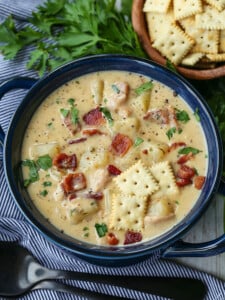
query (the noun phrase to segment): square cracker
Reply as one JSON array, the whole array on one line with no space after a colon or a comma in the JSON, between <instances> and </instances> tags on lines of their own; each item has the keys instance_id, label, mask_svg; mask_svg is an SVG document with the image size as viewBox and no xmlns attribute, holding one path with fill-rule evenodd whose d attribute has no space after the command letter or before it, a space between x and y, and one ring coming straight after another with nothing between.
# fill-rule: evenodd
<instances>
[{"instance_id":1,"label":"square cracker","mask_svg":"<svg viewBox=\"0 0 225 300\"><path fill-rule=\"evenodd\" d=\"M198 62L203 58L205 54L203 53L189 53L189 54L185 56L183 60L181 62L182 65L191 66L195 65Z\"/></svg>"},{"instance_id":2,"label":"square cracker","mask_svg":"<svg viewBox=\"0 0 225 300\"><path fill-rule=\"evenodd\" d=\"M205 0L205 2L206 2L217 9L217 10L222 11L225 7L225 0Z\"/></svg>"},{"instance_id":3,"label":"square cracker","mask_svg":"<svg viewBox=\"0 0 225 300\"><path fill-rule=\"evenodd\" d=\"M200 53L198 52L207 53L217 53L218 51L219 37L219 30L205 30L207 29L196 28L195 23L195 18L196 17L192 16L179 21L181 25L182 26L187 34L194 39L196 43L195 44L191 50L191 52L196 53L194 52Z\"/></svg>"},{"instance_id":4,"label":"square cracker","mask_svg":"<svg viewBox=\"0 0 225 300\"><path fill-rule=\"evenodd\" d=\"M146 0L144 5L143 10L145 12L153 12L166 13L169 7L171 0Z\"/></svg>"},{"instance_id":5,"label":"square cracker","mask_svg":"<svg viewBox=\"0 0 225 300\"><path fill-rule=\"evenodd\" d=\"M215 8L211 6L207 5L204 5L203 8L203 12L200 14L196 14L195 18L196 22L196 24L195 22L197 28L208 29L214 29L220 30L225 29L225 10L224 10L220 12Z\"/></svg>"},{"instance_id":6,"label":"square cracker","mask_svg":"<svg viewBox=\"0 0 225 300\"><path fill-rule=\"evenodd\" d=\"M202 11L202 2L199 0L173 0L174 12L175 19L177 20L190 16L192 16Z\"/></svg>"},{"instance_id":7,"label":"square cracker","mask_svg":"<svg viewBox=\"0 0 225 300\"><path fill-rule=\"evenodd\" d=\"M216 54L207 54L206 56L209 60L210 58L210 61L216 62L220 62L225 61L225 53L220 53Z\"/></svg>"},{"instance_id":8,"label":"square cracker","mask_svg":"<svg viewBox=\"0 0 225 300\"><path fill-rule=\"evenodd\" d=\"M128 230L141 231L144 226L144 217L146 212L147 206L147 197L132 196L123 194L114 194L112 200L112 207L109 227L113 229L120 230Z\"/></svg>"},{"instance_id":9,"label":"square cracker","mask_svg":"<svg viewBox=\"0 0 225 300\"><path fill-rule=\"evenodd\" d=\"M172 24L175 23L173 12L172 8L171 10L170 8L167 13L163 13L147 12L146 15L146 19L148 31L152 42L164 32L166 32L168 27Z\"/></svg>"},{"instance_id":10,"label":"square cracker","mask_svg":"<svg viewBox=\"0 0 225 300\"><path fill-rule=\"evenodd\" d=\"M225 52L225 30L220 30L219 45L219 52Z\"/></svg>"},{"instance_id":11,"label":"square cracker","mask_svg":"<svg viewBox=\"0 0 225 300\"><path fill-rule=\"evenodd\" d=\"M168 161L165 161L154 164L150 169L150 170L153 175L156 179L160 187L158 191L151 196L152 198L169 197L173 196L179 193L178 187L177 187L174 174L171 166L169 162Z\"/></svg>"},{"instance_id":12,"label":"square cracker","mask_svg":"<svg viewBox=\"0 0 225 300\"><path fill-rule=\"evenodd\" d=\"M168 27L166 31L159 35L152 45L159 51L173 63L176 65L178 65L193 46L195 42L194 41L191 37L190 37L176 25L173 24Z\"/></svg>"},{"instance_id":13,"label":"square cracker","mask_svg":"<svg viewBox=\"0 0 225 300\"><path fill-rule=\"evenodd\" d=\"M159 187L157 183L150 172L143 164L140 159L136 164L133 165L125 171L121 173L121 174L114 178L114 181L122 193L126 194L127 195L134 195L138 197L141 197L148 196L155 192Z\"/></svg>"}]
</instances>

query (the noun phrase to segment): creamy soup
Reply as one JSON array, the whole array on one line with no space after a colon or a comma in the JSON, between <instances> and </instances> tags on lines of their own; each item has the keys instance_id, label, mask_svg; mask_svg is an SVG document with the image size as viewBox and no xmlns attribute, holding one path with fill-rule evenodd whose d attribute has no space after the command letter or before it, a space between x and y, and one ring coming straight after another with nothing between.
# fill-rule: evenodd
<instances>
[{"instance_id":1,"label":"creamy soup","mask_svg":"<svg viewBox=\"0 0 225 300\"><path fill-rule=\"evenodd\" d=\"M104 71L83 76L67 83L56 90L42 103L33 116L25 133L22 150L22 163L24 182L33 201L42 214L55 226L65 234L90 243L101 245L122 245L149 240L169 230L187 215L197 200L204 184L207 168L207 150L204 135L200 125L198 110L192 111L177 93L158 82L138 74L118 71Z\"/></svg>"}]
</instances>

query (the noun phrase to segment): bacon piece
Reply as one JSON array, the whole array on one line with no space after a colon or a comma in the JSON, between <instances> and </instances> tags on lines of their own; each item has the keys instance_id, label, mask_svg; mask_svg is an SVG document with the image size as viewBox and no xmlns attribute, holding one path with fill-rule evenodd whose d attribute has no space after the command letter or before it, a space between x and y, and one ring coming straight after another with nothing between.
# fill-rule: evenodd
<instances>
[{"instance_id":1,"label":"bacon piece","mask_svg":"<svg viewBox=\"0 0 225 300\"><path fill-rule=\"evenodd\" d=\"M63 118L63 123L67 129L71 132L72 135L76 134L77 132L81 130L81 126L80 122L77 122L76 124L72 122L71 115L69 112L67 116Z\"/></svg>"},{"instance_id":2,"label":"bacon piece","mask_svg":"<svg viewBox=\"0 0 225 300\"><path fill-rule=\"evenodd\" d=\"M53 165L57 167L59 169L68 169L75 170L77 167L77 159L76 154L68 155L64 153L61 153L54 157L53 161Z\"/></svg>"},{"instance_id":3,"label":"bacon piece","mask_svg":"<svg viewBox=\"0 0 225 300\"><path fill-rule=\"evenodd\" d=\"M177 175L179 178L186 179L191 179L195 174L196 173L194 168L192 168L187 165L181 165L177 173Z\"/></svg>"},{"instance_id":4,"label":"bacon piece","mask_svg":"<svg viewBox=\"0 0 225 300\"><path fill-rule=\"evenodd\" d=\"M124 156L132 145L133 143L131 139L128 136L118 133L113 139L111 146L112 149L115 154L120 156Z\"/></svg>"},{"instance_id":5,"label":"bacon piece","mask_svg":"<svg viewBox=\"0 0 225 300\"><path fill-rule=\"evenodd\" d=\"M107 234L106 239L108 244L111 245L117 245L119 242L118 238L114 235L116 234L110 232L110 233Z\"/></svg>"},{"instance_id":6,"label":"bacon piece","mask_svg":"<svg viewBox=\"0 0 225 300\"><path fill-rule=\"evenodd\" d=\"M168 150L169 152L175 150L179 147L185 147L186 145L186 143L182 142L176 142L174 143L173 143L170 145Z\"/></svg>"},{"instance_id":7,"label":"bacon piece","mask_svg":"<svg viewBox=\"0 0 225 300\"><path fill-rule=\"evenodd\" d=\"M196 176L194 179L194 184L195 188L199 190L202 189L203 186L206 178L204 177L206 176Z\"/></svg>"},{"instance_id":8,"label":"bacon piece","mask_svg":"<svg viewBox=\"0 0 225 300\"><path fill-rule=\"evenodd\" d=\"M187 153L189 154L182 155L177 161L178 164L183 164L190 160L192 157L193 159L193 153Z\"/></svg>"},{"instance_id":9,"label":"bacon piece","mask_svg":"<svg viewBox=\"0 0 225 300\"><path fill-rule=\"evenodd\" d=\"M98 125L96 126L102 125L106 122L105 118L104 118L102 113L99 108L99 107L96 108L91 110L83 116L83 119L86 125Z\"/></svg>"},{"instance_id":10,"label":"bacon piece","mask_svg":"<svg viewBox=\"0 0 225 300\"><path fill-rule=\"evenodd\" d=\"M111 175L120 175L121 173L121 172L118 168L113 165L108 165L107 169L108 171Z\"/></svg>"},{"instance_id":11,"label":"bacon piece","mask_svg":"<svg viewBox=\"0 0 225 300\"><path fill-rule=\"evenodd\" d=\"M82 131L83 134L89 136L96 135L97 134L101 135L104 134L104 133L97 129L93 128L94 129L86 129Z\"/></svg>"},{"instance_id":12,"label":"bacon piece","mask_svg":"<svg viewBox=\"0 0 225 300\"><path fill-rule=\"evenodd\" d=\"M87 138L86 137L83 137L79 138L71 140L68 141L68 144L75 144L83 142L87 140Z\"/></svg>"},{"instance_id":13,"label":"bacon piece","mask_svg":"<svg viewBox=\"0 0 225 300\"><path fill-rule=\"evenodd\" d=\"M136 232L128 230L125 234L125 236L124 245L129 244L135 243L141 241L142 239L142 234L140 232Z\"/></svg>"},{"instance_id":14,"label":"bacon piece","mask_svg":"<svg viewBox=\"0 0 225 300\"><path fill-rule=\"evenodd\" d=\"M86 179L83 173L69 173L64 179L62 186L64 190L67 194L75 192L86 188Z\"/></svg>"},{"instance_id":15,"label":"bacon piece","mask_svg":"<svg viewBox=\"0 0 225 300\"><path fill-rule=\"evenodd\" d=\"M85 193L85 197L88 198L96 200L102 200L104 195L103 194L102 192L95 192L89 191L86 195Z\"/></svg>"},{"instance_id":16,"label":"bacon piece","mask_svg":"<svg viewBox=\"0 0 225 300\"><path fill-rule=\"evenodd\" d=\"M176 181L176 185L180 187L183 187L187 185L192 184L192 181L188 178L177 178Z\"/></svg>"}]
</instances>

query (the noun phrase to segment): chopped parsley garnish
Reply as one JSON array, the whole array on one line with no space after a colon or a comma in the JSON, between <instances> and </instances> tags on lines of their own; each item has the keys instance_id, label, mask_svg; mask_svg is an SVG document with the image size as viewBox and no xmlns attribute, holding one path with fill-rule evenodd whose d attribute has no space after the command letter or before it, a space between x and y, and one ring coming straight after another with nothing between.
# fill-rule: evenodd
<instances>
[{"instance_id":1,"label":"chopped parsley garnish","mask_svg":"<svg viewBox=\"0 0 225 300\"><path fill-rule=\"evenodd\" d=\"M28 167L29 169L28 179L25 179L24 182L24 187L28 187L30 183L32 183L38 180L39 180L38 167L36 163L35 162L35 161L27 159L27 160L22 161L22 166Z\"/></svg>"},{"instance_id":2,"label":"chopped parsley garnish","mask_svg":"<svg viewBox=\"0 0 225 300\"><path fill-rule=\"evenodd\" d=\"M113 124L113 120L114 121L112 117L111 112L107 109L109 108L104 107L100 107L100 111L102 112L104 116L107 120L110 126L114 125Z\"/></svg>"},{"instance_id":3,"label":"chopped parsley garnish","mask_svg":"<svg viewBox=\"0 0 225 300\"><path fill-rule=\"evenodd\" d=\"M188 114L185 110L176 110L176 116L177 120L185 124L186 123L190 120L190 118Z\"/></svg>"},{"instance_id":4,"label":"chopped parsley garnish","mask_svg":"<svg viewBox=\"0 0 225 300\"><path fill-rule=\"evenodd\" d=\"M100 224L96 223L95 226L96 231L99 237L104 237L108 231L107 225L104 223Z\"/></svg>"},{"instance_id":5,"label":"chopped parsley garnish","mask_svg":"<svg viewBox=\"0 0 225 300\"><path fill-rule=\"evenodd\" d=\"M48 191L46 190L44 190L40 192L40 195L44 197L48 194Z\"/></svg>"},{"instance_id":6,"label":"chopped parsley garnish","mask_svg":"<svg viewBox=\"0 0 225 300\"><path fill-rule=\"evenodd\" d=\"M79 113L78 109L74 107L72 107L71 110L71 120L73 124L77 124L79 119L78 117Z\"/></svg>"},{"instance_id":7,"label":"chopped parsley garnish","mask_svg":"<svg viewBox=\"0 0 225 300\"><path fill-rule=\"evenodd\" d=\"M44 183L43 181L43 186L46 187L53 185L52 184L52 182L50 181L45 181Z\"/></svg>"},{"instance_id":8,"label":"chopped parsley garnish","mask_svg":"<svg viewBox=\"0 0 225 300\"><path fill-rule=\"evenodd\" d=\"M200 109L196 108L194 114L195 117L198 122L200 122L200 119L199 110Z\"/></svg>"},{"instance_id":9,"label":"chopped parsley garnish","mask_svg":"<svg viewBox=\"0 0 225 300\"><path fill-rule=\"evenodd\" d=\"M62 108L61 107L60 112L65 119L68 115L69 113L69 110L67 109Z\"/></svg>"},{"instance_id":10,"label":"chopped parsley garnish","mask_svg":"<svg viewBox=\"0 0 225 300\"><path fill-rule=\"evenodd\" d=\"M138 146L145 141L141 138L139 137L138 137L135 139L134 146Z\"/></svg>"},{"instance_id":11,"label":"chopped parsley garnish","mask_svg":"<svg viewBox=\"0 0 225 300\"><path fill-rule=\"evenodd\" d=\"M196 148L190 147L183 147L185 148L181 148L178 152L178 154L186 154L193 153L191 154L195 155L199 153L202 152L202 151Z\"/></svg>"},{"instance_id":12,"label":"chopped parsley garnish","mask_svg":"<svg viewBox=\"0 0 225 300\"><path fill-rule=\"evenodd\" d=\"M175 132L176 134L176 128L174 127L170 128L166 133L166 134L169 139L170 140L173 136Z\"/></svg>"},{"instance_id":13,"label":"chopped parsley garnish","mask_svg":"<svg viewBox=\"0 0 225 300\"><path fill-rule=\"evenodd\" d=\"M45 170L49 169L52 165L52 160L50 156L48 155L43 155L45 156L40 156L36 161L27 159L23 161L22 162L22 166L30 168L29 169L29 171L28 178L24 180L24 187L28 187L30 183L32 183L39 180L39 174L38 172L40 168L44 170Z\"/></svg>"},{"instance_id":14,"label":"chopped parsley garnish","mask_svg":"<svg viewBox=\"0 0 225 300\"><path fill-rule=\"evenodd\" d=\"M149 82L146 82L141 85L137 88L136 87L135 92L138 96L147 91L151 90L153 88L153 84L150 80Z\"/></svg>"},{"instance_id":15,"label":"chopped parsley garnish","mask_svg":"<svg viewBox=\"0 0 225 300\"><path fill-rule=\"evenodd\" d=\"M74 106L75 100L74 98L71 98L66 101L72 106Z\"/></svg>"},{"instance_id":16,"label":"chopped parsley garnish","mask_svg":"<svg viewBox=\"0 0 225 300\"><path fill-rule=\"evenodd\" d=\"M120 90L117 85L113 84L111 86L114 92L118 94L120 93Z\"/></svg>"},{"instance_id":17,"label":"chopped parsley garnish","mask_svg":"<svg viewBox=\"0 0 225 300\"><path fill-rule=\"evenodd\" d=\"M37 164L41 169L46 170L52 167L52 159L48 154L46 155L40 156L37 160Z\"/></svg>"}]
</instances>

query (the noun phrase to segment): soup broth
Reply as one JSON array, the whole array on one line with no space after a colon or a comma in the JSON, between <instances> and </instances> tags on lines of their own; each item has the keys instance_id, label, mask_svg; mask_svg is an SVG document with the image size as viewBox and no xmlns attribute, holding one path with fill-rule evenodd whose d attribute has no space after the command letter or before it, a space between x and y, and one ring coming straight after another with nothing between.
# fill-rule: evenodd
<instances>
[{"instance_id":1,"label":"soup broth","mask_svg":"<svg viewBox=\"0 0 225 300\"><path fill-rule=\"evenodd\" d=\"M190 211L198 198L204 183L207 170L207 149L197 110L193 112L176 92L156 81L138 74L119 71L105 71L85 75L63 85L45 99L34 114L25 133L22 150L22 163L24 183L32 200L43 215L55 226L66 234L89 243L100 245L121 245L150 240L166 232L183 219Z\"/></svg>"}]
</instances>

